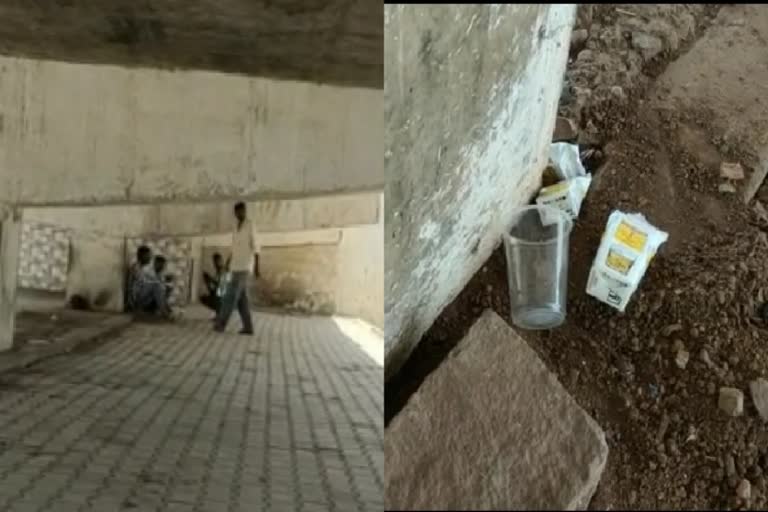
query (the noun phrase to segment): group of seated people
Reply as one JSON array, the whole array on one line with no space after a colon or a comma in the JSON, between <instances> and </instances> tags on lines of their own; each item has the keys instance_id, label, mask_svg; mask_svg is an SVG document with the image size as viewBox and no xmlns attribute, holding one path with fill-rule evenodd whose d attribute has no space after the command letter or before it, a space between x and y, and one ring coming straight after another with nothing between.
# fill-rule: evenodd
<instances>
[{"instance_id":1,"label":"group of seated people","mask_svg":"<svg viewBox=\"0 0 768 512\"><path fill-rule=\"evenodd\" d=\"M161 255L157 255L153 258L151 249L145 245L141 245L137 251L137 261L129 268L126 299L126 309L130 312L157 316L163 318L172 319L173 313L168 300L172 291L173 276L165 274L167 259Z\"/></svg>"},{"instance_id":2,"label":"group of seated people","mask_svg":"<svg viewBox=\"0 0 768 512\"><path fill-rule=\"evenodd\" d=\"M165 274L167 262L166 258L160 254L153 257L151 249L147 245L142 245L137 249L136 262L129 268L126 301L126 309L130 312L170 319L174 316L169 302L169 298L173 289L173 276ZM204 272L203 277L207 293L200 297L200 302L217 313L221 302L222 291L221 287L226 268L221 254L217 253L213 255L214 275Z\"/></svg>"}]
</instances>

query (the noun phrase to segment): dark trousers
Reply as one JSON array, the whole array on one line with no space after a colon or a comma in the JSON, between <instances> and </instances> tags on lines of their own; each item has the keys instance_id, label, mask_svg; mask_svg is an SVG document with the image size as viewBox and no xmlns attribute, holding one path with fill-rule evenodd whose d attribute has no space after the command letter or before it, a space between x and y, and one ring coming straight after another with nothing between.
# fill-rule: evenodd
<instances>
[{"instance_id":1,"label":"dark trousers","mask_svg":"<svg viewBox=\"0 0 768 512\"><path fill-rule=\"evenodd\" d=\"M253 332L253 327L247 290L249 279L249 272L245 271L243 272L232 272L232 279L227 287L226 292L222 298L216 321L216 326L221 330L225 329L232 313L235 307L237 307L242 323L244 332Z\"/></svg>"},{"instance_id":2,"label":"dark trousers","mask_svg":"<svg viewBox=\"0 0 768 512\"><path fill-rule=\"evenodd\" d=\"M200 302L207 307L217 313L221 302L218 296L214 295L204 295L200 297Z\"/></svg>"}]
</instances>

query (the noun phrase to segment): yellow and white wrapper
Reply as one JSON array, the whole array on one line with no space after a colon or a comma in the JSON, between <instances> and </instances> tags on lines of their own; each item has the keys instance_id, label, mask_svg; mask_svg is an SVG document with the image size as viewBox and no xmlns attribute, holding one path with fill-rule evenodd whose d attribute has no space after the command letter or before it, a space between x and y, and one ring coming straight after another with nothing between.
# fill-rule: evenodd
<instances>
[{"instance_id":1,"label":"yellow and white wrapper","mask_svg":"<svg viewBox=\"0 0 768 512\"><path fill-rule=\"evenodd\" d=\"M651 225L642 214L629 214L615 210L610 216L589 276L586 292L601 301L623 312L642 279L650 262L659 248L668 238L668 234Z\"/></svg>"}]
</instances>

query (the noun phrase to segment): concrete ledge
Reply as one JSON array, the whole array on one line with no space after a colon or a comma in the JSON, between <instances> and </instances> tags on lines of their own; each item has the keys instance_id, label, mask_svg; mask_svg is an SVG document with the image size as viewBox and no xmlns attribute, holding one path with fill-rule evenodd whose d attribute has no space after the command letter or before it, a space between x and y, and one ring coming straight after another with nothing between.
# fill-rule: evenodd
<instances>
[{"instance_id":1,"label":"concrete ledge","mask_svg":"<svg viewBox=\"0 0 768 512\"><path fill-rule=\"evenodd\" d=\"M28 367L43 360L79 349L83 349L118 333L132 322L132 318L127 315L116 315L103 318L91 326L79 327L72 329L49 344L43 345L28 345L17 351L11 351L0 354L0 374ZM103 316L95 313L94 317Z\"/></svg>"},{"instance_id":2,"label":"concrete ledge","mask_svg":"<svg viewBox=\"0 0 768 512\"><path fill-rule=\"evenodd\" d=\"M482 509L511 510L524 509L575 510L587 507L597 487L608 456L608 448L602 429L571 397L530 347L499 317L489 309L482 316L439 368L431 374L385 432L386 481L386 508L401 510L445 509L462 510Z\"/></svg>"}]
</instances>

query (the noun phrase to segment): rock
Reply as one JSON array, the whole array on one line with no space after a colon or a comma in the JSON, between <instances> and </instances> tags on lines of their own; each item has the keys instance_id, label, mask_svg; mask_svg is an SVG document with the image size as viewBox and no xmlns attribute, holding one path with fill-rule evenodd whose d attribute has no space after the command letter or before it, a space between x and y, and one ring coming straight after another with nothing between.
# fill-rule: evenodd
<instances>
[{"instance_id":1,"label":"rock","mask_svg":"<svg viewBox=\"0 0 768 512\"><path fill-rule=\"evenodd\" d=\"M663 43L661 39L655 36L642 32L632 32L631 39L632 46L640 52L645 60L650 60L659 54L663 49Z\"/></svg>"},{"instance_id":2,"label":"rock","mask_svg":"<svg viewBox=\"0 0 768 512\"><path fill-rule=\"evenodd\" d=\"M657 432L656 439L657 444L663 442L665 435L670 423L670 419L668 415L664 414L662 418Z\"/></svg>"},{"instance_id":3,"label":"rock","mask_svg":"<svg viewBox=\"0 0 768 512\"><path fill-rule=\"evenodd\" d=\"M585 61L592 60L593 58L593 53L592 51L588 49L583 49L585 50L580 51L577 56L577 61ZM577 97L578 95L578 90L575 90Z\"/></svg>"},{"instance_id":4,"label":"rock","mask_svg":"<svg viewBox=\"0 0 768 512\"><path fill-rule=\"evenodd\" d=\"M576 48L578 49L584 45L589 37L588 29L584 28L580 28L572 31L571 38L571 48Z\"/></svg>"},{"instance_id":5,"label":"rock","mask_svg":"<svg viewBox=\"0 0 768 512\"><path fill-rule=\"evenodd\" d=\"M732 454L727 454L725 457L725 466L726 476L729 478L736 476L736 471L735 462L734 458Z\"/></svg>"},{"instance_id":6,"label":"rock","mask_svg":"<svg viewBox=\"0 0 768 512\"><path fill-rule=\"evenodd\" d=\"M720 176L727 179L732 180L743 180L745 176L744 170L740 163L735 163L723 162L720 167Z\"/></svg>"},{"instance_id":7,"label":"rock","mask_svg":"<svg viewBox=\"0 0 768 512\"><path fill-rule=\"evenodd\" d=\"M718 407L726 414L733 417L741 415L743 412L743 392L739 389L727 387L721 387L718 402Z\"/></svg>"},{"instance_id":8,"label":"rock","mask_svg":"<svg viewBox=\"0 0 768 512\"><path fill-rule=\"evenodd\" d=\"M666 337L668 337L672 334L676 332L681 331L683 330L683 326L681 324L677 323L676 324L672 324L667 326L663 329L662 330L662 335Z\"/></svg>"},{"instance_id":9,"label":"rock","mask_svg":"<svg viewBox=\"0 0 768 512\"><path fill-rule=\"evenodd\" d=\"M718 190L720 193L731 194L736 193L736 188L730 183L723 183L719 185Z\"/></svg>"},{"instance_id":10,"label":"rock","mask_svg":"<svg viewBox=\"0 0 768 512\"><path fill-rule=\"evenodd\" d=\"M619 86L612 86L610 89L611 94L615 97L620 98L618 99L623 99L625 98L625 94L623 88Z\"/></svg>"},{"instance_id":11,"label":"rock","mask_svg":"<svg viewBox=\"0 0 768 512\"><path fill-rule=\"evenodd\" d=\"M751 499L751 485L748 479L741 479L737 487L736 492L737 497L745 502L749 502Z\"/></svg>"},{"instance_id":12,"label":"rock","mask_svg":"<svg viewBox=\"0 0 768 512\"><path fill-rule=\"evenodd\" d=\"M569 118L557 116L552 142L572 142L576 140L578 136L578 130L575 122Z\"/></svg>"},{"instance_id":13,"label":"rock","mask_svg":"<svg viewBox=\"0 0 768 512\"><path fill-rule=\"evenodd\" d=\"M440 366L430 374L404 408L389 424L384 443L387 472L385 495L385 509L585 509L594 493L607 460L608 448L602 429L571 397L534 351L495 312L486 311Z\"/></svg>"},{"instance_id":14,"label":"rock","mask_svg":"<svg viewBox=\"0 0 768 512\"><path fill-rule=\"evenodd\" d=\"M703 348L700 352L700 360L706 364L709 368L713 368L714 364L711 359L707 350Z\"/></svg>"},{"instance_id":15,"label":"rock","mask_svg":"<svg viewBox=\"0 0 768 512\"><path fill-rule=\"evenodd\" d=\"M768 380L762 378L758 378L750 383L750 393L754 404L763 422L768 422Z\"/></svg>"},{"instance_id":16,"label":"rock","mask_svg":"<svg viewBox=\"0 0 768 512\"><path fill-rule=\"evenodd\" d=\"M753 207L755 213L760 221L764 222L768 222L768 211L760 201L756 200Z\"/></svg>"},{"instance_id":17,"label":"rock","mask_svg":"<svg viewBox=\"0 0 768 512\"><path fill-rule=\"evenodd\" d=\"M682 369L685 369L687 365L690 358L689 352L685 350L678 350L675 360L677 366Z\"/></svg>"}]
</instances>

